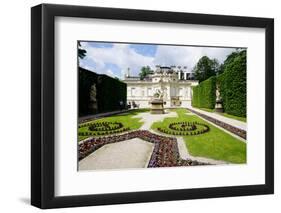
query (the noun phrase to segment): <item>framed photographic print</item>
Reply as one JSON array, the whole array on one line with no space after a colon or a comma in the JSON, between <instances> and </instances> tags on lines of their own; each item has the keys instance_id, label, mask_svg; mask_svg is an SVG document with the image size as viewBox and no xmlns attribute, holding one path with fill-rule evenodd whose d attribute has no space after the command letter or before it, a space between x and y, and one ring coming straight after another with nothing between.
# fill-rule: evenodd
<instances>
[{"instance_id":1,"label":"framed photographic print","mask_svg":"<svg viewBox=\"0 0 281 213\"><path fill-rule=\"evenodd\" d=\"M31 8L31 20L32 60L31 67L32 109L31 204L41 208L52 208L97 205L146 202L268 194L274 193L274 20L269 18L244 17L141 10L43 4Z\"/></svg>"}]
</instances>

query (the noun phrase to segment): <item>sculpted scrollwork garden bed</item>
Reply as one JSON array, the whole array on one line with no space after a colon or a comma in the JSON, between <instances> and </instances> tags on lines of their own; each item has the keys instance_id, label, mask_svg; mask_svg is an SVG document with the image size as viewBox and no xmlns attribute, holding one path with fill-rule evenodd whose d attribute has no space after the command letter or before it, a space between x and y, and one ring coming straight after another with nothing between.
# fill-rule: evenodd
<instances>
[{"instance_id":1,"label":"sculpted scrollwork garden bed","mask_svg":"<svg viewBox=\"0 0 281 213\"><path fill-rule=\"evenodd\" d=\"M203 123L196 122L181 121L183 122L176 122L170 123L167 127L163 128L162 127L158 127L157 130L163 133L172 135L187 136L203 134L209 131L210 129L208 125Z\"/></svg>"}]
</instances>

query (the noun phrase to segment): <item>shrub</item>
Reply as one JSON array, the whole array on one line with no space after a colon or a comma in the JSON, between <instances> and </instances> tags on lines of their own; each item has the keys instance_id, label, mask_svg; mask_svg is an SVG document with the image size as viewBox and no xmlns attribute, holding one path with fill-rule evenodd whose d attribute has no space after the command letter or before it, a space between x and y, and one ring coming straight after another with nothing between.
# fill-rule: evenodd
<instances>
[{"instance_id":1,"label":"shrub","mask_svg":"<svg viewBox=\"0 0 281 213\"><path fill-rule=\"evenodd\" d=\"M116 79L110 77L106 75L101 75L85 69L80 67L79 68L79 116L87 115L89 114L93 114L112 111L120 109L120 101L123 101L123 103L127 103L127 88L126 84ZM96 97L97 101L96 105L92 102L91 97L91 88L94 84L96 88Z\"/></svg>"},{"instance_id":2,"label":"shrub","mask_svg":"<svg viewBox=\"0 0 281 213\"><path fill-rule=\"evenodd\" d=\"M223 103L224 111L229 114L242 117L246 117L247 110L246 109L247 105L246 88L247 87L246 80L246 75L247 61L246 50L242 50L231 53L224 62L223 66L223 73L216 77L212 77L202 82L197 86L193 87L192 106L202 108L214 109L216 98L216 84L218 84L220 91L221 96Z\"/></svg>"},{"instance_id":3,"label":"shrub","mask_svg":"<svg viewBox=\"0 0 281 213\"><path fill-rule=\"evenodd\" d=\"M202 82L198 85L194 87L193 88L192 106L196 107L203 108L213 109L215 105L216 97L216 77L213 76L208 79Z\"/></svg>"},{"instance_id":4,"label":"shrub","mask_svg":"<svg viewBox=\"0 0 281 213\"><path fill-rule=\"evenodd\" d=\"M225 64L224 69L224 73L218 76L217 81L220 88L220 91L223 102L223 106L226 113L233 115L242 117L246 117L246 103L247 105L246 90L247 85L246 82L246 50L233 54L234 56Z\"/></svg>"}]
</instances>

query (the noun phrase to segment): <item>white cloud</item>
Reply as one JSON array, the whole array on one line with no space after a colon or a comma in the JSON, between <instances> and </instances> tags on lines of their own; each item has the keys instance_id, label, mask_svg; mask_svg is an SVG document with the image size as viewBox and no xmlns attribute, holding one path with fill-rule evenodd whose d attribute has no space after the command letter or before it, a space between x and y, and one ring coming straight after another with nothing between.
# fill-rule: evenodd
<instances>
[{"instance_id":1,"label":"white cloud","mask_svg":"<svg viewBox=\"0 0 281 213\"><path fill-rule=\"evenodd\" d=\"M91 60L95 65L94 71L101 73L107 73L106 63L114 64L120 68L122 73L120 74L123 76L116 76L122 78L126 72L129 67L132 75L138 75L140 68L147 65L152 66L153 57L144 56L137 53L132 49L130 48L128 44L114 44L112 48L100 48L92 47L86 43L81 43L82 47L87 50L87 54L85 58L87 60Z\"/></svg>"},{"instance_id":2,"label":"white cloud","mask_svg":"<svg viewBox=\"0 0 281 213\"><path fill-rule=\"evenodd\" d=\"M156 53L154 57L146 56L136 53L135 50L129 47L129 44L114 44L112 48L100 48L91 46L86 42L81 42L82 48L86 48L87 52L85 59L81 60L80 65L96 72L101 73L120 78L124 78L123 77L129 67L132 75L137 76L142 66L149 66L155 69L155 65L164 65L168 66L172 65L181 66L186 66L191 70L196 64L201 57L206 55L210 58L215 58L221 63L225 60L226 56L236 49L234 48L222 48L206 47L184 46L172 46L158 45ZM120 73L116 73L114 69L109 69L106 65L107 63L114 64L121 70L121 75Z\"/></svg>"},{"instance_id":3,"label":"white cloud","mask_svg":"<svg viewBox=\"0 0 281 213\"><path fill-rule=\"evenodd\" d=\"M221 63L225 60L226 56L236 49L230 48L215 48L203 47L183 46L158 46L154 61L153 60L154 64L167 65L167 66L172 65L188 66L188 69L192 69L196 64L201 57L207 55L210 59L215 58Z\"/></svg>"}]
</instances>

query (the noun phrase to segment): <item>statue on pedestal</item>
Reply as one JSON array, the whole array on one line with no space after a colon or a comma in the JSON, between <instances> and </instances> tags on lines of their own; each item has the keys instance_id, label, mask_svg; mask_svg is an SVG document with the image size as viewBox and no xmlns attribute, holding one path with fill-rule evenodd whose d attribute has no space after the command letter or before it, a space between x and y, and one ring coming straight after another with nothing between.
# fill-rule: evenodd
<instances>
[{"instance_id":1,"label":"statue on pedestal","mask_svg":"<svg viewBox=\"0 0 281 213\"><path fill-rule=\"evenodd\" d=\"M222 103L222 99L220 95L220 89L218 84L216 84L216 98L215 111L218 112L222 112L220 113L224 112L223 106Z\"/></svg>"},{"instance_id":2,"label":"statue on pedestal","mask_svg":"<svg viewBox=\"0 0 281 213\"><path fill-rule=\"evenodd\" d=\"M164 90L162 82L163 82L162 77L162 75L159 81L160 85L160 89L157 89L154 95L153 94L153 98L150 103L151 103L151 114L163 114L165 113L164 108L164 99L163 101L164 94Z\"/></svg>"},{"instance_id":3,"label":"statue on pedestal","mask_svg":"<svg viewBox=\"0 0 281 213\"><path fill-rule=\"evenodd\" d=\"M96 86L97 85L93 84L90 89L90 104L89 108L91 109L93 113L97 113L98 111L98 106L97 99L96 95L97 97L97 91Z\"/></svg>"}]
</instances>

